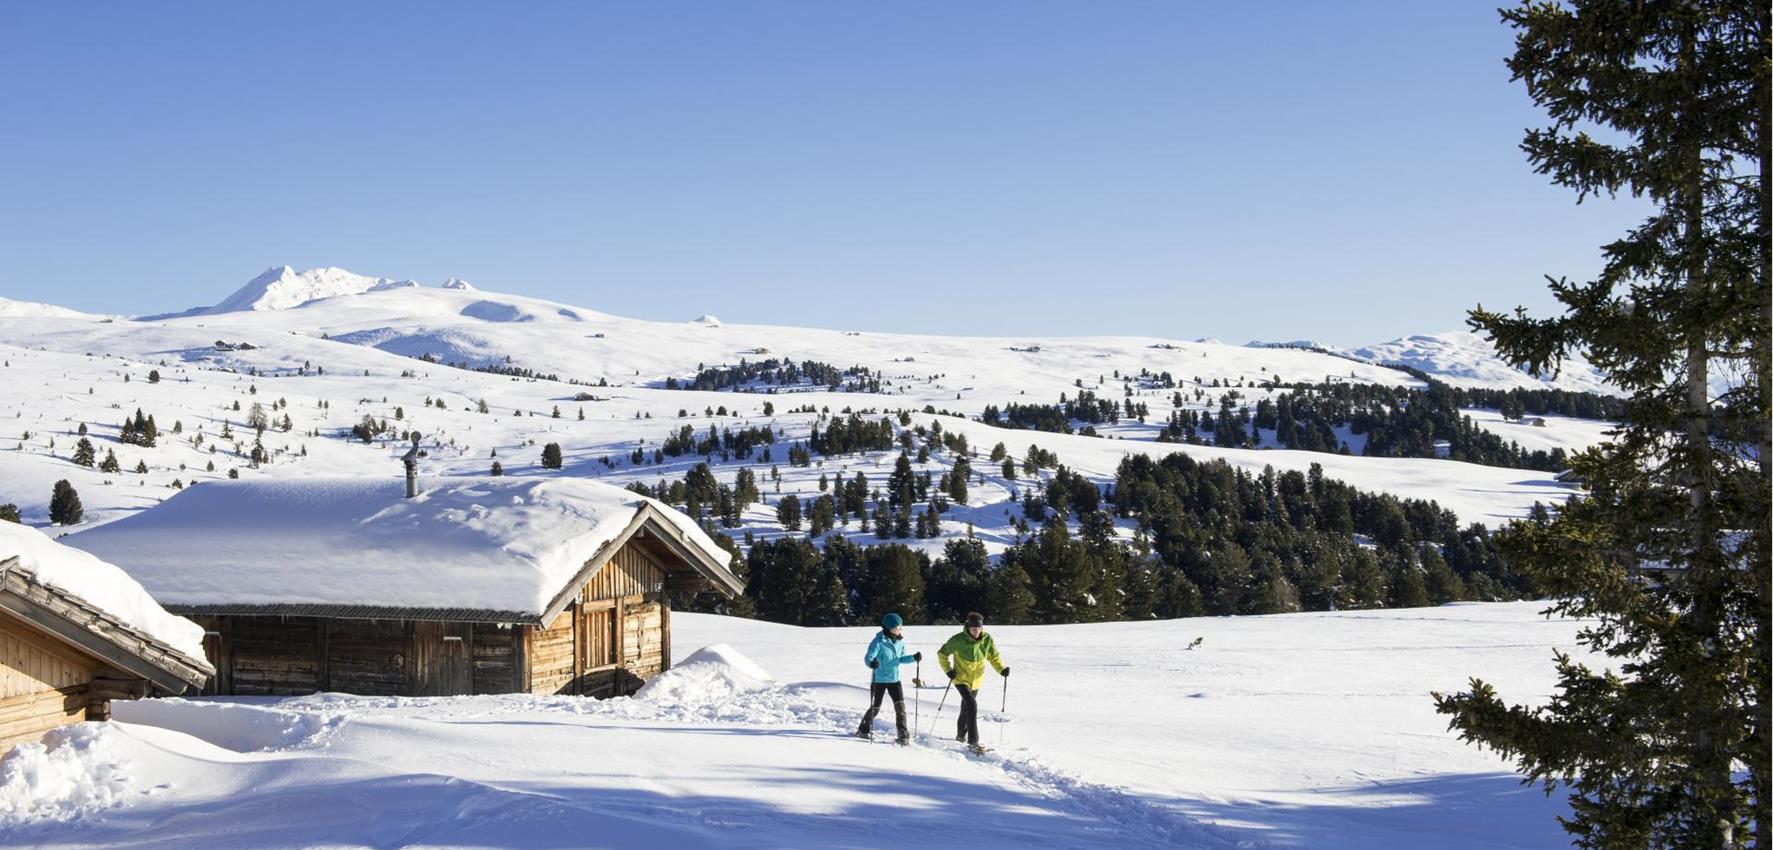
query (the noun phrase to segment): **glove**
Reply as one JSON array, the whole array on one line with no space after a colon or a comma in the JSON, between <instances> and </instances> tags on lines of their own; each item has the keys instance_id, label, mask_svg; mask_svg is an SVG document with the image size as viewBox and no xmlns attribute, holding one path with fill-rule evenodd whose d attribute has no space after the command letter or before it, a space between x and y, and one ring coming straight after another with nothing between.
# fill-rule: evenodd
<instances>
[{"instance_id":1,"label":"glove","mask_svg":"<svg viewBox=\"0 0 1773 850\"><path fill-rule=\"evenodd\" d=\"M867 666L871 669L877 669L879 664L878 660L869 660Z\"/></svg>"},{"instance_id":2,"label":"glove","mask_svg":"<svg viewBox=\"0 0 1773 850\"><path fill-rule=\"evenodd\" d=\"M921 662L923 656L921 652L916 652L913 657L916 662Z\"/></svg>"},{"instance_id":3,"label":"glove","mask_svg":"<svg viewBox=\"0 0 1773 850\"><path fill-rule=\"evenodd\" d=\"M1007 678L1010 673L1010 668L1006 666L1002 671L1001 675Z\"/></svg>"},{"instance_id":4,"label":"glove","mask_svg":"<svg viewBox=\"0 0 1773 850\"><path fill-rule=\"evenodd\" d=\"M953 669L945 671L947 676L950 680L955 679L957 671Z\"/></svg>"}]
</instances>

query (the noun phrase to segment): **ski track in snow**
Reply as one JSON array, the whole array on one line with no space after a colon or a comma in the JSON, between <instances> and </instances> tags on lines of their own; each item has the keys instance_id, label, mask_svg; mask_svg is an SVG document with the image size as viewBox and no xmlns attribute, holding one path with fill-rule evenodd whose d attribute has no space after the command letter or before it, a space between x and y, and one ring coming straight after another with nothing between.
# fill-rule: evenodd
<instances>
[{"instance_id":1,"label":"ski track in snow","mask_svg":"<svg viewBox=\"0 0 1773 850\"><path fill-rule=\"evenodd\" d=\"M330 694L252 702L165 699L135 705L125 712L135 721L186 732L215 744L250 754L353 760L328 753L330 745L352 725L388 718L451 726L515 721L518 716L561 714L619 724L669 724L698 727L733 725L792 733L796 729L828 734L838 743L853 730L861 712L822 701L816 693L833 686L827 683L777 684L723 698L656 701L634 696L602 700L560 696L446 697L438 698L364 697ZM1186 815L1113 786L1083 779L1018 748L974 756L919 728L920 749L932 758L1001 776L1069 818L1089 822L1120 846L1215 848L1262 847L1263 843L1232 839ZM398 778L407 783L440 784L417 818L389 818L389 823L408 823L400 828L377 827L356 838L377 847L453 845L479 827L513 815L513 809L542 807L523 816L531 818L556 806L602 817L663 818L691 827L755 825L758 813L743 804L723 813L702 807L665 811L650 807L610 806L593 795L588 805L580 795L550 794L494 781L419 774ZM207 816L224 821L246 816L261 803L249 800L238 810L213 811ZM1008 718L981 707L981 720L986 738ZM871 746L894 746L878 737ZM925 714L923 728L938 721ZM14 838L28 838L33 830L16 833Z\"/></svg>"},{"instance_id":2,"label":"ski track in snow","mask_svg":"<svg viewBox=\"0 0 1773 850\"><path fill-rule=\"evenodd\" d=\"M539 709L621 721L653 721L686 724L739 723L755 726L798 726L844 736L856 727L861 712L820 702L809 685L777 685L739 695L735 700L655 703L632 697L596 701L572 697L543 697L517 701L499 711L472 712L457 718L431 716L439 708L446 708L453 699L391 698L365 703L361 698L343 698L350 706L323 713L310 736L290 749L317 747L353 714L361 716L366 709L422 708L431 719L447 723ZM1218 835L1213 828L1116 787L1083 779L1021 750L993 750L979 757L955 747L940 746L946 738L922 727L913 734L920 746L943 758L980 764L1076 815L1114 825L1130 834L1151 836L1154 846L1225 847L1265 847L1265 843L1232 840ZM982 739L989 740L990 731L1008 718L980 707ZM925 717L923 726L937 722L937 718ZM877 737L873 745L893 746Z\"/></svg>"}]
</instances>

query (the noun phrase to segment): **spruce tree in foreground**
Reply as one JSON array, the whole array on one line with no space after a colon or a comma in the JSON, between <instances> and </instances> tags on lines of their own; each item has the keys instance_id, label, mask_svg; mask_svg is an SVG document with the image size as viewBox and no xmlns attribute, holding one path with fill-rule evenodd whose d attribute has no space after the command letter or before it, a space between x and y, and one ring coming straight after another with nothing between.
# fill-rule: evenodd
<instances>
[{"instance_id":1,"label":"spruce tree in foreground","mask_svg":"<svg viewBox=\"0 0 1773 850\"><path fill-rule=\"evenodd\" d=\"M1551 128L1528 132L1523 147L1539 171L1584 195L1628 191L1655 203L1646 222L1604 249L1606 268L1591 284L1551 283L1566 312L1549 320L1473 310L1470 324L1490 336L1503 356L1537 371L1553 370L1566 355L1579 351L1629 393L1627 420L1617 439L1573 460L1592 490L1551 517L1512 526L1501 544L1556 600L1551 611L1584 620L1578 640L1618 669L1598 671L1564 653L1556 656L1559 684L1548 707L1510 706L1484 681L1473 679L1469 692L1437 696L1437 708L1464 737L1513 758L1528 781L1570 788L1572 815L1563 821L1578 846L1593 848L1764 848L1769 840L1769 562L1768 247L1769 9L1765 0L1575 0L1567 4L1531 3L1503 12L1518 34L1510 69L1552 118ZM1596 124L1606 130L1598 139L1581 131Z\"/></svg>"},{"instance_id":2,"label":"spruce tree in foreground","mask_svg":"<svg viewBox=\"0 0 1773 850\"><path fill-rule=\"evenodd\" d=\"M563 465L562 451L559 444L551 442L544 446L541 456L541 466L545 469L561 469Z\"/></svg>"},{"instance_id":3,"label":"spruce tree in foreground","mask_svg":"<svg viewBox=\"0 0 1773 850\"><path fill-rule=\"evenodd\" d=\"M83 507L76 491L68 481L64 479L56 482L53 488L48 510L51 523L65 526L78 524L83 519Z\"/></svg>"}]
</instances>

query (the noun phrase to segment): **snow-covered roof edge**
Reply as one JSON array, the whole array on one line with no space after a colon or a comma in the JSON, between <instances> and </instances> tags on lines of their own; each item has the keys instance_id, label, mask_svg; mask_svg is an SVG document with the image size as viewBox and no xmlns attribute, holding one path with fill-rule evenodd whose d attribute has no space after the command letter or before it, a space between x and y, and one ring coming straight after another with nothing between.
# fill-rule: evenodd
<instances>
[{"instance_id":1,"label":"snow-covered roof edge","mask_svg":"<svg viewBox=\"0 0 1773 850\"><path fill-rule=\"evenodd\" d=\"M41 630L129 674L141 677L163 692L177 695L188 688L201 687L215 672L202 651L200 627L196 646L175 646L114 613L97 606L70 589L41 579L37 574L23 565L18 554L0 558L0 611L8 611Z\"/></svg>"}]
</instances>

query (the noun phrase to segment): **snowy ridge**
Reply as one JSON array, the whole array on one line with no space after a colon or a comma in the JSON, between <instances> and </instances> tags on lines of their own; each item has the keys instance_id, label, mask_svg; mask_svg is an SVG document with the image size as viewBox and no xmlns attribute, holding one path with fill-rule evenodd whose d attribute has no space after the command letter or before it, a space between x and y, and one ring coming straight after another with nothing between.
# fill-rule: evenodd
<instances>
[{"instance_id":1,"label":"snowy ridge","mask_svg":"<svg viewBox=\"0 0 1773 850\"><path fill-rule=\"evenodd\" d=\"M0 318L46 318L94 320L111 317L87 313L56 305L38 302L21 301L0 297Z\"/></svg>"},{"instance_id":2,"label":"snowy ridge","mask_svg":"<svg viewBox=\"0 0 1773 850\"><path fill-rule=\"evenodd\" d=\"M1470 332L1447 332L1436 334L1418 335L1340 352L1369 363L1405 365L1423 371L1454 386L1508 389L1558 389L1618 396L1620 391L1580 357L1569 359L1556 376L1534 376L1511 366L1500 358L1491 344L1480 335Z\"/></svg>"}]
</instances>

